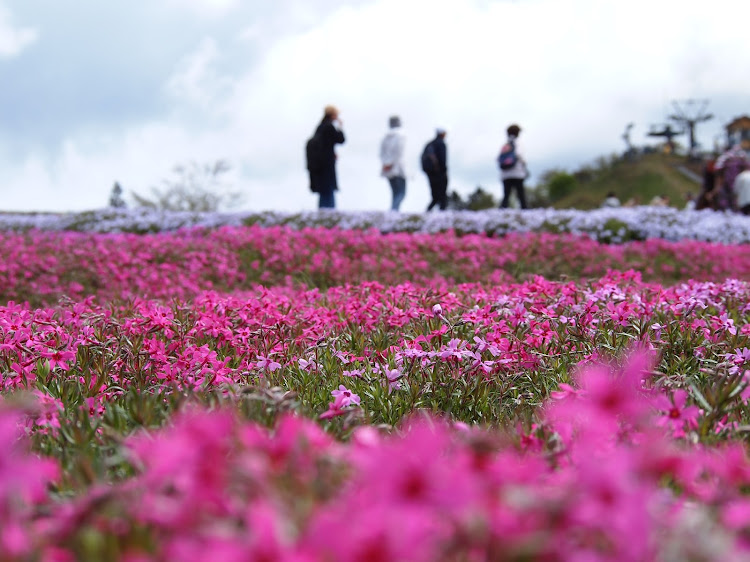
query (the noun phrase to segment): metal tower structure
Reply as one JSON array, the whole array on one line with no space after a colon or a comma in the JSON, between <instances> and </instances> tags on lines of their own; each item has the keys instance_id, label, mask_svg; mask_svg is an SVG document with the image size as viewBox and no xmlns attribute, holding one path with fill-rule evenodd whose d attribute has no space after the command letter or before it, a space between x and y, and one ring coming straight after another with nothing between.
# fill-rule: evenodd
<instances>
[{"instance_id":1,"label":"metal tower structure","mask_svg":"<svg viewBox=\"0 0 750 562\"><path fill-rule=\"evenodd\" d=\"M689 137L689 154L691 157L696 155L698 145L695 139L695 129L697 124L703 122L707 121L713 118L713 114L706 113L706 109L709 103L708 99L697 100L697 99L683 100L682 105L676 101L671 102L675 109L675 113L668 117L683 126L687 130Z\"/></svg>"}]
</instances>

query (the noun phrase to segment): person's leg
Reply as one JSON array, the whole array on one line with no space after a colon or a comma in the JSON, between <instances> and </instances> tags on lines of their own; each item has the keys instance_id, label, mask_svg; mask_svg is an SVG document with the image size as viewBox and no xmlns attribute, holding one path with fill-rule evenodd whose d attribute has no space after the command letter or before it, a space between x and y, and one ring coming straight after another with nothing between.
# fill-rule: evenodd
<instances>
[{"instance_id":1,"label":"person's leg","mask_svg":"<svg viewBox=\"0 0 750 562\"><path fill-rule=\"evenodd\" d=\"M405 192L406 186L405 178L401 177L395 177L389 179L392 190L393 197L391 210L398 211L403 200L405 196Z\"/></svg>"},{"instance_id":2,"label":"person's leg","mask_svg":"<svg viewBox=\"0 0 750 562\"><path fill-rule=\"evenodd\" d=\"M440 177L439 195L440 209L442 210L446 210L448 201L447 194L447 181L448 183L447 177Z\"/></svg>"},{"instance_id":3,"label":"person's leg","mask_svg":"<svg viewBox=\"0 0 750 562\"><path fill-rule=\"evenodd\" d=\"M396 204L396 210L400 210L400 206L403 202L405 198L406 192L406 177L400 177L398 187L398 194Z\"/></svg>"},{"instance_id":4,"label":"person's leg","mask_svg":"<svg viewBox=\"0 0 750 562\"><path fill-rule=\"evenodd\" d=\"M335 204L334 191L332 190L320 191L319 208L322 209L327 208L331 208L331 209L335 208Z\"/></svg>"},{"instance_id":5,"label":"person's leg","mask_svg":"<svg viewBox=\"0 0 750 562\"><path fill-rule=\"evenodd\" d=\"M504 193L503 198L500 205L500 208L508 208L512 187L512 182L508 179L503 179L503 189Z\"/></svg>"},{"instance_id":6,"label":"person's leg","mask_svg":"<svg viewBox=\"0 0 750 562\"><path fill-rule=\"evenodd\" d=\"M520 203L521 209L527 209L527 204L525 196L525 188L523 179L518 179L516 186L517 194Z\"/></svg>"},{"instance_id":7,"label":"person's leg","mask_svg":"<svg viewBox=\"0 0 750 562\"><path fill-rule=\"evenodd\" d=\"M428 179L431 191L431 195L432 199L431 202L427 208L427 211L430 211L434 206L438 204L439 200L438 182L435 176L429 175Z\"/></svg>"}]
</instances>

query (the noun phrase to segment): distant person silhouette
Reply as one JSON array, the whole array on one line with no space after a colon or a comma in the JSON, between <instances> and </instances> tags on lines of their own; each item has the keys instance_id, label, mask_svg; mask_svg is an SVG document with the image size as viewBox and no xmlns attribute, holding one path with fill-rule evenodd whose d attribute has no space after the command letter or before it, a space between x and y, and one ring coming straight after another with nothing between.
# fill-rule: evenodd
<instances>
[{"instance_id":1,"label":"distant person silhouette","mask_svg":"<svg viewBox=\"0 0 750 562\"><path fill-rule=\"evenodd\" d=\"M714 209L715 202L714 199L714 191L716 184L716 179L715 166L717 155L714 155L706 161L703 169L702 188L695 203L696 210L700 210L709 208Z\"/></svg>"},{"instance_id":2,"label":"distant person silhouette","mask_svg":"<svg viewBox=\"0 0 750 562\"><path fill-rule=\"evenodd\" d=\"M696 203L697 205L696 197L694 193L687 193L685 197L685 204L684 209L689 211L696 210Z\"/></svg>"},{"instance_id":3,"label":"distant person silhouette","mask_svg":"<svg viewBox=\"0 0 750 562\"><path fill-rule=\"evenodd\" d=\"M608 192L606 197L601 206L603 208L616 208L621 206L621 203L614 192Z\"/></svg>"},{"instance_id":4,"label":"distant person silhouette","mask_svg":"<svg viewBox=\"0 0 750 562\"><path fill-rule=\"evenodd\" d=\"M655 196L650 200L649 206L666 207L670 206L669 199L664 195L660 194Z\"/></svg>"},{"instance_id":5,"label":"distant person silhouette","mask_svg":"<svg viewBox=\"0 0 750 562\"><path fill-rule=\"evenodd\" d=\"M422 168L427 176L430 187L432 199L426 210L431 211L435 206L439 206L440 210L445 210L448 204L447 189L448 184L447 165L447 148L444 140L446 136L447 132L445 128L439 127L436 130L436 137L425 146L422 154L421 161Z\"/></svg>"},{"instance_id":6,"label":"distant person silhouette","mask_svg":"<svg viewBox=\"0 0 750 562\"><path fill-rule=\"evenodd\" d=\"M330 104L324 108L324 116L317 128L312 138L308 141L306 149L307 155L307 163L310 179L310 186L312 191L319 194L319 209L335 208L335 202L334 193L338 188L336 170L336 162L337 156L334 149L336 144L343 144L345 141L338 109Z\"/></svg>"},{"instance_id":7,"label":"distant person silhouette","mask_svg":"<svg viewBox=\"0 0 750 562\"><path fill-rule=\"evenodd\" d=\"M717 158L714 166L717 186L714 187L715 198L717 202L716 208L719 210L734 209L736 205L734 187L735 180L739 174L743 171L750 162L746 153L742 148L740 144L736 144Z\"/></svg>"},{"instance_id":8,"label":"distant person silhouette","mask_svg":"<svg viewBox=\"0 0 750 562\"><path fill-rule=\"evenodd\" d=\"M736 177L734 181L734 190L736 197L738 210L745 215L750 215L750 164L745 164L744 169Z\"/></svg>"},{"instance_id":9,"label":"distant person silhouette","mask_svg":"<svg viewBox=\"0 0 750 562\"><path fill-rule=\"evenodd\" d=\"M381 142L380 151L380 157L382 165L381 175L389 180L392 192L392 201L391 210L398 211L406 193L406 177L403 159L405 144L405 136L401 128L401 119L397 116L392 116L389 120L389 125L390 129Z\"/></svg>"},{"instance_id":10,"label":"distant person silhouette","mask_svg":"<svg viewBox=\"0 0 750 562\"><path fill-rule=\"evenodd\" d=\"M498 157L498 163L500 167L500 175L504 192L500 208L508 208L511 194L515 192L519 200L520 205L522 209L527 209L524 182L529 175L524 152L519 144L518 139L521 129L518 125L512 124L506 129L507 137L506 142L501 149L500 155Z\"/></svg>"},{"instance_id":11,"label":"distant person silhouette","mask_svg":"<svg viewBox=\"0 0 750 562\"><path fill-rule=\"evenodd\" d=\"M640 206L640 201L639 197L636 195L634 196L633 196L622 204L623 207L628 207L628 208Z\"/></svg>"}]
</instances>

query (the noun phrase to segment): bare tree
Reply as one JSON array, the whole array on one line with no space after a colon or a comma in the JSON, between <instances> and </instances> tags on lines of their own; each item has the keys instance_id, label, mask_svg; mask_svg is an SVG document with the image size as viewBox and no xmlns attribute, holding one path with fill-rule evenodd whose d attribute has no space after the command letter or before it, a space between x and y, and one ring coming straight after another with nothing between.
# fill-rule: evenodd
<instances>
[{"instance_id":1,"label":"bare tree","mask_svg":"<svg viewBox=\"0 0 750 562\"><path fill-rule=\"evenodd\" d=\"M178 165L173 170L174 178L163 180L163 189L152 188L152 199L131 191L136 206L162 210L198 212L214 211L234 206L242 201L242 193L230 191L223 180L223 175L231 169L230 165L224 160L218 160L212 164L206 164L200 165L193 161L188 165Z\"/></svg>"}]
</instances>

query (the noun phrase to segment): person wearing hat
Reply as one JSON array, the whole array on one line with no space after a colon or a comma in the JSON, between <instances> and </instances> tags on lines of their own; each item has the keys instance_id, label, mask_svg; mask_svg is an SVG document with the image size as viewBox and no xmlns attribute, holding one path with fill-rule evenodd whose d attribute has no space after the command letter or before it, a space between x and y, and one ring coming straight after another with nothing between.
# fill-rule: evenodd
<instances>
[{"instance_id":1,"label":"person wearing hat","mask_svg":"<svg viewBox=\"0 0 750 562\"><path fill-rule=\"evenodd\" d=\"M436 137L426 145L422 155L422 168L427 176L431 191L432 199L427 209L429 212L434 206L438 205L441 210L446 210L448 201L447 194L448 179L447 170L447 148L444 140L447 133L446 129L439 126L436 130Z\"/></svg>"},{"instance_id":2,"label":"person wearing hat","mask_svg":"<svg viewBox=\"0 0 750 562\"><path fill-rule=\"evenodd\" d=\"M324 108L324 116L317 128L313 137L315 141L315 164L311 165L308 161L311 190L319 194L319 208L335 208L335 202L334 193L338 188L336 170L336 161L337 157L334 148L336 144L343 144L345 139L342 129L342 123L339 117L339 111L335 106L329 105Z\"/></svg>"},{"instance_id":3,"label":"person wearing hat","mask_svg":"<svg viewBox=\"0 0 750 562\"><path fill-rule=\"evenodd\" d=\"M389 120L389 125L390 129L382 141L380 148L380 155L382 166L381 175L389 180L392 192L392 203L391 210L398 211L406 193L406 177L403 158L405 143L405 137L401 129L401 119L397 116L392 116Z\"/></svg>"},{"instance_id":4,"label":"person wearing hat","mask_svg":"<svg viewBox=\"0 0 750 562\"><path fill-rule=\"evenodd\" d=\"M515 191L522 209L526 209L527 205L525 195L524 181L529 175L524 154L518 143L518 138L522 129L516 124L512 124L507 129L507 140L501 151L498 160L500 164L501 178L503 184L504 194L499 208L508 208L511 194Z\"/></svg>"}]
</instances>

